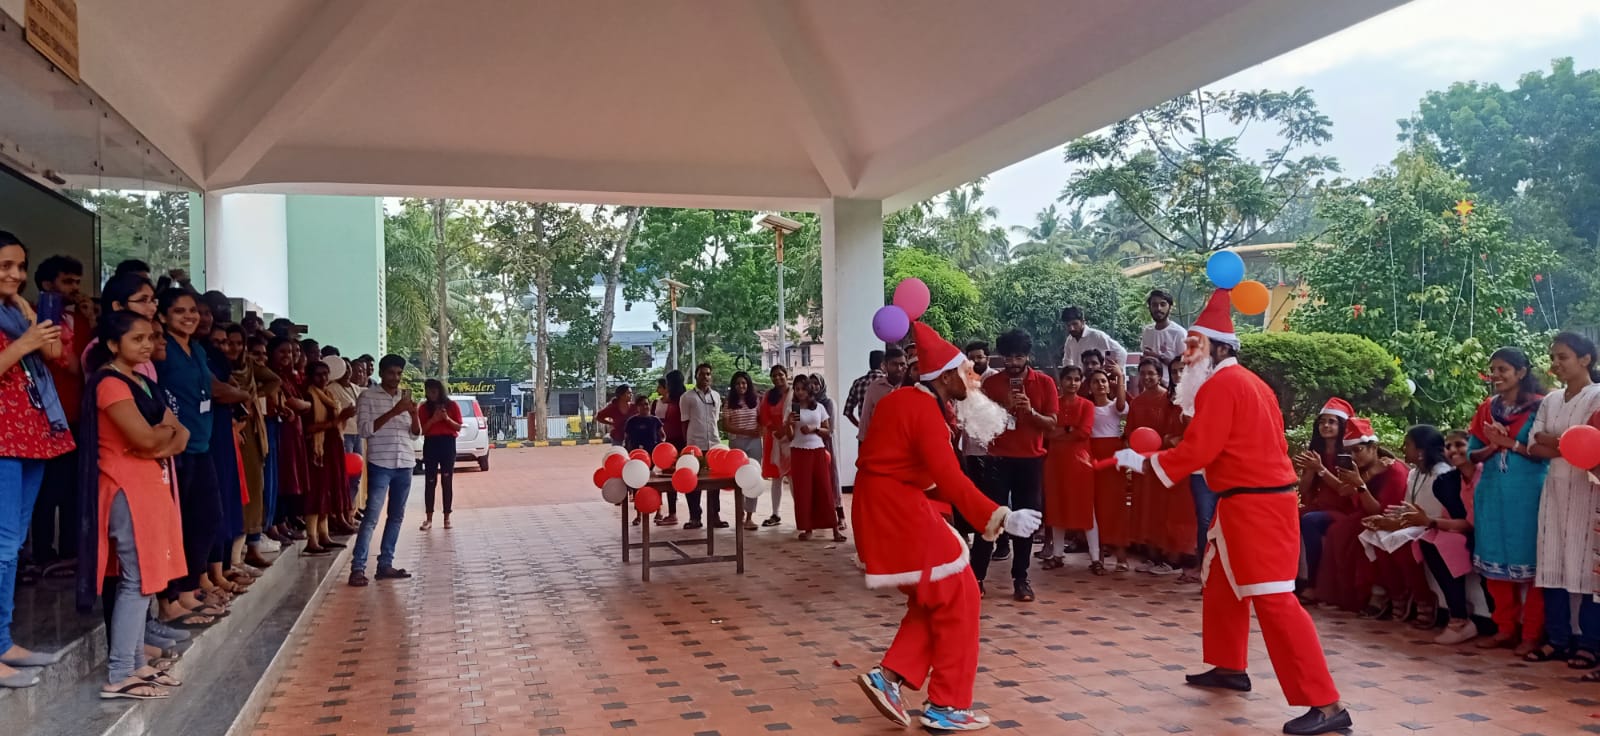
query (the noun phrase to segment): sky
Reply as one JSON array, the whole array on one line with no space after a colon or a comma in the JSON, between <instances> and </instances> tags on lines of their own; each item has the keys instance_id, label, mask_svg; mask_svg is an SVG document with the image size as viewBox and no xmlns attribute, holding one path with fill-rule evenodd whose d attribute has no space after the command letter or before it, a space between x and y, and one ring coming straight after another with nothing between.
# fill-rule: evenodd
<instances>
[{"instance_id":1,"label":"sky","mask_svg":"<svg viewBox=\"0 0 1600 736\"><path fill-rule=\"evenodd\" d=\"M1551 59L1573 56L1578 69L1600 67L1600 0L1414 0L1409 4L1207 86L1216 89L1310 89L1322 110L1333 122L1333 141L1320 150L1339 159L1345 176L1360 177L1387 163L1397 151L1398 120L1408 117L1428 91L1446 89L1452 82L1472 80L1512 86L1524 72L1548 69ZM1033 224L1035 213L1054 202L1071 173L1058 147L991 174L984 203L999 209L999 223L1008 228Z\"/></svg>"}]
</instances>

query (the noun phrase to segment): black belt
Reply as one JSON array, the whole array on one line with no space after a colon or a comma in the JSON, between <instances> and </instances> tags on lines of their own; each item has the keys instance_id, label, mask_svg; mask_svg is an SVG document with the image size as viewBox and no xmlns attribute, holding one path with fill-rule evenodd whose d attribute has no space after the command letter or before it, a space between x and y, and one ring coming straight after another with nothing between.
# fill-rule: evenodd
<instances>
[{"instance_id":1,"label":"black belt","mask_svg":"<svg viewBox=\"0 0 1600 736\"><path fill-rule=\"evenodd\" d=\"M1297 491L1298 485L1287 485L1276 487L1244 487L1231 489L1217 492L1218 498L1228 498L1237 495L1242 495L1288 493Z\"/></svg>"}]
</instances>

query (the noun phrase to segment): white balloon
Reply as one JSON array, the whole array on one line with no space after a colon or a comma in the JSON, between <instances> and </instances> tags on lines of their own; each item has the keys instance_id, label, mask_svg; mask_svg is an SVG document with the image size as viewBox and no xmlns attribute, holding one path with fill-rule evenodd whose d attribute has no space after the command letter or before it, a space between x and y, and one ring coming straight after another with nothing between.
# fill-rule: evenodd
<instances>
[{"instance_id":1,"label":"white balloon","mask_svg":"<svg viewBox=\"0 0 1600 736\"><path fill-rule=\"evenodd\" d=\"M736 483L746 498L758 498L762 492L762 475L759 466L747 464L736 471L734 478Z\"/></svg>"},{"instance_id":2,"label":"white balloon","mask_svg":"<svg viewBox=\"0 0 1600 736\"><path fill-rule=\"evenodd\" d=\"M643 461L636 459L631 459L622 467L621 478L628 487L635 489L644 487L650 479L650 466Z\"/></svg>"},{"instance_id":3,"label":"white balloon","mask_svg":"<svg viewBox=\"0 0 1600 736\"><path fill-rule=\"evenodd\" d=\"M1416 383L1413 379L1407 378L1406 382L1408 389L1408 393L1415 394L1417 387Z\"/></svg>"},{"instance_id":4,"label":"white balloon","mask_svg":"<svg viewBox=\"0 0 1600 736\"><path fill-rule=\"evenodd\" d=\"M625 482L620 478L611 478L605 482L601 489L602 498L608 503L615 505L620 504L626 501L628 497L628 488Z\"/></svg>"},{"instance_id":5,"label":"white balloon","mask_svg":"<svg viewBox=\"0 0 1600 736\"><path fill-rule=\"evenodd\" d=\"M693 455L685 454L678 459L674 468L681 468L688 467L696 473L699 473L701 466L700 460Z\"/></svg>"},{"instance_id":6,"label":"white balloon","mask_svg":"<svg viewBox=\"0 0 1600 736\"><path fill-rule=\"evenodd\" d=\"M613 455L621 455L626 456L627 452L623 447L617 446L612 446L603 454L603 459Z\"/></svg>"}]
</instances>

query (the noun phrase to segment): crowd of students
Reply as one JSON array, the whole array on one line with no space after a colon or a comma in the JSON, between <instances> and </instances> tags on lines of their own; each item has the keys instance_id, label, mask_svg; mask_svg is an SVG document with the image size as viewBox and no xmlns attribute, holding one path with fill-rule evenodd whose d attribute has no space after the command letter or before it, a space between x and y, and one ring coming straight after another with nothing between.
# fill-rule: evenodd
<instances>
[{"instance_id":1,"label":"crowd of students","mask_svg":"<svg viewBox=\"0 0 1600 736\"><path fill-rule=\"evenodd\" d=\"M227 618L267 568L296 543L299 555L326 555L346 545L339 538L357 533L351 583L365 584L366 549L387 497L388 513L379 560L378 578L409 577L391 564L415 457L411 436L457 416L435 407L446 419L419 419L409 394L399 387L404 360L391 354L377 364L383 381L372 384L372 356L351 359L300 334L305 328L281 318L268 326L252 312L234 324L229 299L219 292L196 293L177 272L153 284L148 265L134 259L119 264L95 301L83 287L84 265L68 257L50 257L32 270L37 299L30 302L28 249L14 235L0 232L0 687L31 687L58 655L30 651L10 640L16 586L47 577L76 577L78 607L88 613L98 599L105 617L109 647L103 698L157 699L181 684L170 670L194 634ZM358 462L345 454L365 454L365 473Z\"/></svg>"}]
</instances>

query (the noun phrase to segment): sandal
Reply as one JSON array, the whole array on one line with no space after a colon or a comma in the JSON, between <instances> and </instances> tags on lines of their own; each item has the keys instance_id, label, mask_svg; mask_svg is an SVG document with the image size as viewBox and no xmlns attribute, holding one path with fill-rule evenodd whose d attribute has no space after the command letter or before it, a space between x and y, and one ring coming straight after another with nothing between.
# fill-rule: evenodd
<instances>
[{"instance_id":1,"label":"sandal","mask_svg":"<svg viewBox=\"0 0 1600 736\"><path fill-rule=\"evenodd\" d=\"M1419 604L1412 625L1415 628L1421 630L1429 630L1435 628L1438 621L1438 609L1437 605L1425 605Z\"/></svg>"},{"instance_id":2,"label":"sandal","mask_svg":"<svg viewBox=\"0 0 1600 736\"><path fill-rule=\"evenodd\" d=\"M1595 653L1581 649L1574 649L1569 655L1567 661L1567 665L1569 669L1578 670L1593 670L1600 665L1600 660Z\"/></svg>"},{"instance_id":3,"label":"sandal","mask_svg":"<svg viewBox=\"0 0 1600 736\"><path fill-rule=\"evenodd\" d=\"M1358 615L1359 618L1367 620L1383 620L1389 618L1395 609L1392 601L1387 601L1382 604L1369 603Z\"/></svg>"},{"instance_id":4,"label":"sandal","mask_svg":"<svg viewBox=\"0 0 1600 736\"><path fill-rule=\"evenodd\" d=\"M798 538L801 541L807 541L811 539L812 535L811 531L803 531L799 533Z\"/></svg>"},{"instance_id":5,"label":"sandal","mask_svg":"<svg viewBox=\"0 0 1600 736\"><path fill-rule=\"evenodd\" d=\"M1188 584L1191 583L1200 583L1201 581L1200 577L1188 570L1184 570L1176 579L1178 583Z\"/></svg>"},{"instance_id":6,"label":"sandal","mask_svg":"<svg viewBox=\"0 0 1600 736\"><path fill-rule=\"evenodd\" d=\"M211 614L201 612L197 610L181 614L173 618L160 622L167 626L179 629L192 630L208 628L219 622L220 618Z\"/></svg>"},{"instance_id":7,"label":"sandal","mask_svg":"<svg viewBox=\"0 0 1600 736\"><path fill-rule=\"evenodd\" d=\"M1563 651L1550 644L1546 643L1539 646L1523 655L1523 661L1532 663L1547 662L1559 658L1563 655Z\"/></svg>"},{"instance_id":8,"label":"sandal","mask_svg":"<svg viewBox=\"0 0 1600 736\"><path fill-rule=\"evenodd\" d=\"M1064 561L1061 557L1051 556L1043 559L1041 563L1041 569L1048 570L1058 569L1064 566Z\"/></svg>"},{"instance_id":9,"label":"sandal","mask_svg":"<svg viewBox=\"0 0 1600 736\"><path fill-rule=\"evenodd\" d=\"M1491 649L1515 647L1518 646L1518 638L1515 630L1507 632L1502 632L1494 636L1480 639L1475 646L1481 649ZM1526 650L1516 656L1518 655L1519 657L1526 654Z\"/></svg>"},{"instance_id":10,"label":"sandal","mask_svg":"<svg viewBox=\"0 0 1600 736\"><path fill-rule=\"evenodd\" d=\"M1097 560L1090 562L1089 569L1091 573L1097 576L1104 576L1108 574L1104 564L1102 561Z\"/></svg>"},{"instance_id":11,"label":"sandal","mask_svg":"<svg viewBox=\"0 0 1600 736\"><path fill-rule=\"evenodd\" d=\"M837 543L842 543L848 541L846 536L837 530L835 530L833 534L833 541Z\"/></svg>"},{"instance_id":12,"label":"sandal","mask_svg":"<svg viewBox=\"0 0 1600 736\"><path fill-rule=\"evenodd\" d=\"M140 679L153 684L168 688L177 687L181 687L183 683L171 675L168 671L159 669L151 674L140 677Z\"/></svg>"},{"instance_id":13,"label":"sandal","mask_svg":"<svg viewBox=\"0 0 1600 736\"><path fill-rule=\"evenodd\" d=\"M106 690L102 688L99 693L100 699L122 699L145 700L165 699L170 697L171 693L159 686L141 679L113 690Z\"/></svg>"}]
</instances>

